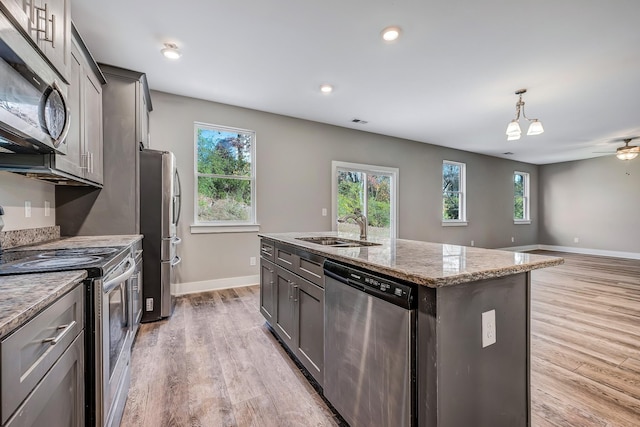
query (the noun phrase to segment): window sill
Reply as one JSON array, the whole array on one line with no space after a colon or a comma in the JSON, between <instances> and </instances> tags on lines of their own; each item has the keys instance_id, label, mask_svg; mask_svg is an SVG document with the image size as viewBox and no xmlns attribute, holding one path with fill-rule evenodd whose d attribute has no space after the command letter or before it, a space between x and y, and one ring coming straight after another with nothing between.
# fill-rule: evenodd
<instances>
[{"instance_id":1,"label":"window sill","mask_svg":"<svg viewBox=\"0 0 640 427\"><path fill-rule=\"evenodd\" d=\"M531 224L531 220L514 220L514 224L517 225L522 225Z\"/></svg>"},{"instance_id":2,"label":"window sill","mask_svg":"<svg viewBox=\"0 0 640 427\"><path fill-rule=\"evenodd\" d=\"M259 224L236 225L212 225L196 224L192 224L190 227L191 234L207 234L230 233L238 233L259 232Z\"/></svg>"},{"instance_id":3,"label":"window sill","mask_svg":"<svg viewBox=\"0 0 640 427\"><path fill-rule=\"evenodd\" d=\"M463 226L467 226L469 222L465 221L443 221L442 224L443 227L448 227Z\"/></svg>"}]
</instances>

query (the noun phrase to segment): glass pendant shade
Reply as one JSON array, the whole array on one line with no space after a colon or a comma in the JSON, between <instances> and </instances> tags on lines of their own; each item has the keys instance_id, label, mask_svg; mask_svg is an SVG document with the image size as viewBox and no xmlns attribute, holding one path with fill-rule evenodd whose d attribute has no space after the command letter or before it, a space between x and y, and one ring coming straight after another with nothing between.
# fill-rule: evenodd
<instances>
[{"instance_id":1,"label":"glass pendant shade","mask_svg":"<svg viewBox=\"0 0 640 427\"><path fill-rule=\"evenodd\" d=\"M621 160L630 160L635 158L639 155L638 154L637 152L627 151L621 151L617 152L616 157Z\"/></svg>"},{"instance_id":2,"label":"glass pendant shade","mask_svg":"<svg viewBox=\"0 0 640 427\"><path fill-rule=\"evenodd\" d=\"M516 133L518 134L514 134L508 135L507 141L512 141L520 139L521 135L520 133Z\"/></svg>"},{"instance_id":3,"label":"glass pendant shade","mask_svg":"<svg viewBox=\"0 0 640 427\"><path fill-rule=\"evenodd\" d=\"M538 135L543 133L544 131L542 124L539 120L535 119L531 123L528 129L527 134L527 135L531 136L532 135Z\"/></svg>"},{"instance_id":4,"label":"glass pendant shade","mask_svg":"<svg viewBox=\"0 0 640 427\"><path fill-rule=\"evenodd\" d=\"M520 137L521 131L520 127L516 119L513 119L509 124L507 128L506 133L509 137L510 136L518 135L518 139Z\"/></svg>"}]
</instances>

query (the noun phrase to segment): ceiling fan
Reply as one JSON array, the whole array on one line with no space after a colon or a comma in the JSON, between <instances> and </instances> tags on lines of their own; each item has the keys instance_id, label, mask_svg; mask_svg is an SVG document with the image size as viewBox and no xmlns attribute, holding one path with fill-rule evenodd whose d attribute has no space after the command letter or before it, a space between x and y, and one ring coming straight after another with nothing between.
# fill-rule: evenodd
<instances>
[{"instance_id":1,"label":"ceiling fan","mask_svg":"<svg viewBox=\"0 0 640 427\"><path fill-rule=\"evenodd\" d=\"M634 136L636 137L622 138L616 139L610 142L624 142L625 144L624 146L617 148L615 153L617 158L621 160L630 160L636 158L640 153L640 146L629 145L630 142L635 139L640 138L640 136ZM606 152L609 154L613 154L614 153Z\"/></svg>"}]
</instances>

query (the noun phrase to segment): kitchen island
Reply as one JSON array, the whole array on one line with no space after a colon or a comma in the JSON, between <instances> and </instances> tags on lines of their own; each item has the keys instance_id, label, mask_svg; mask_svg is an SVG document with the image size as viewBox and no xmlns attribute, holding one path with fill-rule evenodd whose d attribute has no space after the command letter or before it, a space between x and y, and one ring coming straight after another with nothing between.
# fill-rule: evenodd
<instances>
[{"instance_id":1,"label":"kitchen island","mask_svg":"<svg viewBox=\"0 0 640 427\"><path fill-rule=\"evenodd\" d=\"M332 232L306 233L262 234L263 276L272 271L277 280L261 278L261 311L279 338L292 352L323 388L327 388L326 364L336 358L331 354L319 357L324 350L316 347L336 328L324 328L317 319L318 310L327 315L324 296L330 283L317 267L327 259L381 277L413 284L417 300L412 329L413 367L410 373L412 414L403 424L426 426L528 426L531 422L529 379L530 274L532 270L560 265L563 258L398 239L370 241L367 246L349 246L357 237ZM288 340L281 337L291 335L281 325L279 310L288 299L298 300L292 338ZM342 245L323 245L299 238L335 237L347 243ZM317 279L315 292L301 293L310 285L305 283L309 273L323 278L323 284ZM308 320L299 314L304 310L317 313L311 328ZM281 282L293 284L288 296L282 290ZM272 283L273 304L269 304L268 287ZM303 335L310 331L316 335L310 338ZM305 359L314 354L313 363ZM388 425L381 418L380 425Z\"/></svg>"}]
</instances>

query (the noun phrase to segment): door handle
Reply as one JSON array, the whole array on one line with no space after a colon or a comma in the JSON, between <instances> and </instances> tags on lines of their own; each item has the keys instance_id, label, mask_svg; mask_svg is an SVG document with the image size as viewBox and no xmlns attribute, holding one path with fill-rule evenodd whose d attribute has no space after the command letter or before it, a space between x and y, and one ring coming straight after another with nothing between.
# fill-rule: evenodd
<instances>
[{"instance_id":1,"label":"door handle","mask_svg":"<svg viewBox=\"0 0 640 427\"><path fill-rule=\"evenodd\" d=\"M298 297L299 291L299 287L298 285L294 283L293 286L293 291L294 296L293 301L296 302L298 301L299 295Z\"/></svg>"}]
</instances>

